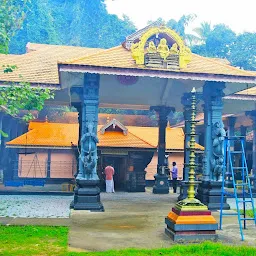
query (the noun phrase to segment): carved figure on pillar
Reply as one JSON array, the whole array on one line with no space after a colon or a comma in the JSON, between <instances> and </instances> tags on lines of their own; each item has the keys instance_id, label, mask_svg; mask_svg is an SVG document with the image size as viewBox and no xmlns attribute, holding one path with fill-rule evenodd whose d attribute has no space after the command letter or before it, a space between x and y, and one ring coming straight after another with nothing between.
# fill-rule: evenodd
<instances>
[{"instance_id":1,"label":"carved figure on pillar","mask_svg":"<svg viewBox=\"0 0 256 256\"><path fill-rule=\"evenodd\" d=\"M224 153L223 149L224 137L226 136L226 132L224 128L222 120L223 100L225 86L225 82L209 82L209 81L205 83L203 90L204 108L204 119L205 137L205 141L204 145L205 149L203 164L203 177L202 182L203 183L199 184L197 198L202 202L207 205L209 209L214 210L220 209L221 195L221 189L222 183L220 180L226 177L222 177L221 174L224 158ZM224 209L227 210L231 207L226 203L226 198L224 198Z\"/></svg>"},{"instance_id":2,"label":"carved figure on pillar","mask_svg":"<svg viewBox=\"0 0 256 256\"><path fill-rule=\"evenodd\" d=\"M74 191L74 200L71 205L71 207L78 210L104 211L104 208L100 200L100 190L99 188L100 182L99 178L97 174L97 145L98 141L97 134L98 114L99 96L99 75L95 74L85 74L84 79L84 85L81 91L78 91L82 104L82 116L79 115L80 131L80 149L79 156L78 173L76 177L76 187Z\"/></svg>"},{"instance_id":3,"label":"carved figure on pillar","mask_svg":"<svg viewBox=\"0 0 256 256\"><path fill-rule=\"evenodd\" d=\"M94 131L94 129L93 122L87 120L86 125L86 131L83 135L81 139L81 152L79 158L80 158L79 163L79 172L77 177L78 179L82 179L84 178L88 180L97 178L99 177L95 176L97 172L96 173L97 158L98 160L97 153L97 147L98 139Z\"/></svg>"},{"instance_id":4,"label":"carved figure on pillar","mask_svg":"<svg viewBox=\"0 0 256 256\"><path fill-rule=\"evenodd\" d=\"M212 137L213 142L212 147L212 157L211 162L213 174L213 176L216 180L217 181L221 181L222 179L221 175L222 171L223 164L224 160L224 151L223 149L224 139L226 135L226 132L223 125L222 121L218 121L220 122L216 122L213 126Z\"/></svg>"}]
</instances>

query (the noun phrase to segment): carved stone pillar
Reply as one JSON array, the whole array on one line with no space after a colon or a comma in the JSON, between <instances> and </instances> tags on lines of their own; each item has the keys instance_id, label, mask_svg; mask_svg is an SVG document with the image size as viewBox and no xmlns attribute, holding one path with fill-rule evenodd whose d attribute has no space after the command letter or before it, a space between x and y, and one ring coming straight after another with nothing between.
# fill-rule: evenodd
<instances>
[{"instance_id":1,"label":"carved stone pillar","mask_svg":"<svg viewBox=\"0 0 256 256\"><path fill-rule=\"evenodd\" d=\"M97 134L98 116L99 94L99 74L85 74L84 79L83 93L82 102L82 118L81 133L80 142L79 163L79 167L78 172L76 178L76 187L74 191L74 200L70 206L76 210L104 211L103 205L100 200L100 187L99 189L100 182L99 178L97 174L97 145L98 141Z\"/></svg>"},{"instance_id":2,"label":"carved stone pillar","mask_svg":"<svg viewBox=\"0 0 256 256\"><path fill-rule=\"evenodd\" d=\"M223 101L222 99L224 95L223 90L225 87L225 83L221 82L206 82L203 89L204 111L204 118L205 140L204 146L205 146L203 174L203 179L201 184L199 185L198 190L197 198L203 203L207 205L210 210L220 209L221 191L221 176L224 157L223 144L226 133L224 127L222 120ZM229 206L226 202L226 198L224 198L224 209L229 209Z\"/></svg>"},{"instance_id":3,"label":"carved stone pillar","mask_svg":"<svg viewBox=\"0 0 256 256\"><path fill-rule=\"evenodd\" d=\"M228 137L234 137L235 135L235 127L236 117L228 117ZM233 187L232 178L231 168L230 165L229 160L227 163L226 177L225 184L226 187L231 188ZM234 141L232 140L230 140L230 150L233 151L234 151ZM232 159L233 161L235 160L233 159Z\"/></svg>"},{"instance_id":4,"label":"carved stone pillar","mask_svg":"<svg viewBox=\"0 0 256 256\"><path fill-rule=\"evenodd\" d=\"M167 121L167 117L171 111L174 111L174 109L170 107L160 106L156 106L158 107L151 107L152 110L155 110L158 114L159 118L158 122L159 126L158 141L158 158L157 173L155 176L155 184L153 188L153 193L156 194L167 194L169 193L169 189L168 176L166 172L166 168L167 168L165 159L166 143L166 133Z\"/></svg>"},{"instance_id":5,"label":"carved stone pillar","mask_svg":"<svg viewBox=\"0 0 256 256\"><path fill-rule=\"evenodd\" d=\"M129 192L145 192L146 181L145 178L146 172L145 170L146 168L153 158L154 152L135 152L130 154L130 157L132 161L134 169L133 170L130 174L129 177L129 185L127 188Z\"/></svg>"},{"instance_id":6,"label":"carved stone pillar","mask_svg":"<svg viewBox=\"0 0 256 256\"><path fill-rule=\"evenodd\" d=\"M76 174L75 172L74 177L76 177L79 169L79 152L81 151L80 140L82 132L82 103L80 102L75 102L77 103L72 103L72 106L75 107L78 113L79 132L78 141L76 142L72 142L73 148L76 158L77 165L76 170ZM75 91L74 89L73 92L80 93L81 99L82 101L83 95L83 88L78 88L80 87L76 88L75 87ZM77 143L77 146L75 146L75 143Z\"/></svg>"},{"instance_id":7,"label":"carved stone pillar","mask_svg":"<svg viewBox=\"0 0 256 256\"><path fill-rule=\"evenodd\" d=\"M253 126L252 124L253 132L253 138L252 155L252 168L253 176L251 178L253 184L252 189L253 192L256 193L256 110L252 110L254 111L250 111L246 112L246 115L250 116L251 120L252 118ZM249 170L248 170L249 172L251 171Z\"/></svg>"}]
</instances>

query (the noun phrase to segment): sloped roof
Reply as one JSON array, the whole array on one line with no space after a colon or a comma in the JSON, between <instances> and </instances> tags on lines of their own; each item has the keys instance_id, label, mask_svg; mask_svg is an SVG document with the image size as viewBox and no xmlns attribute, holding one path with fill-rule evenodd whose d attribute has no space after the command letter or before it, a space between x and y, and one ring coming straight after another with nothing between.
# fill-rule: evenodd
<instances>
[{"instance_id":1,"label":"sloped roof","mask_svg":"<svg viewBox=\"0 0 256 256\"><path fill-rule=\"evenodd\" d=\"M73 65L102 67L119 68L137 69L150 70L154 70L154 68L149 68L142 66L138 66L135 62L130 51L126 49L122 45L115 47L93 54L89 56L85 56L78 58L71 59L66 61L59 61L60 64L66 64ZM187 68L184 68L177 71L170 71L163 69L158 68L155 70L161 70L169 72L183 72L187 73L210 74L214 74L236 76L256 76L254 72L242 70L215 59L211 58L203 57L196 54L192 54L192 61L188 64Z\"/></svg>"},{"instance_id":2,"label":"sloped roof","mask_svg":"<svg viewBox=\"0 0 256 256\"><path fill-rule=\"evenodd\" d=\"M56 147L54 148L77 146L79 126L77 124L38 122L31 122L29 126L29 131L7 143L8 146L15 147ZM98 134L99 142L98 147L107 147L130 148L156 149L158 144L158 127L142 127L126 126L128 132L126 136L122 131L106 131L103 135L100 131L101 125L98 125ZM184 148L184 134L182 128L171 128L169 126L166 130L166 150L178 150L182 151ZM197 144L197 149L203 150L203 147Z\"/></svg>"},{"instance_id":3,"label":"sloped roof","mask_svg":"<svg viewBox=\"0 0 256 256\"><path fill-rule=\"evenodd\" d=\"M103 49L95 48L90 48L71 46L51 45L27 43L27 53L20 55L10 55L0 54L0 82L19 82L24 81L29 82L33 84L42 84L55 86L59 84L59 78L57 62L60 61L64 61L71 58L76 58L101 51ZM3 65L15 65L19 68L11 73L4 73L3 70L4 70ZM22 77L21 79L20 74Z\"/></svg>"}]
</instances>

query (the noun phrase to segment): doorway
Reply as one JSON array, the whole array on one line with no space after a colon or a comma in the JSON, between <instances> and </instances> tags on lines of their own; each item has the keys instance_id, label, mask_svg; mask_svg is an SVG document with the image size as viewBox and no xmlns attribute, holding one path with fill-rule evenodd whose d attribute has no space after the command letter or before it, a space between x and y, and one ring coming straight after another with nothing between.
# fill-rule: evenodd
<instances>
[{"instance_id":1,"label":"doorway","mask_svg":"<svg viewBox=\"0 0 256 256\"><path fill-rule=\"evenodd\" d=\"M102 162L103 160L103 166L105 166L108 164L112 164L114 168L115 172L114 177L113 175L114 182L114 186L116 191L126 191L126 172L127 168L126 161L126 157L122 156L103 156Z\"/></svg>"}]
</instances>

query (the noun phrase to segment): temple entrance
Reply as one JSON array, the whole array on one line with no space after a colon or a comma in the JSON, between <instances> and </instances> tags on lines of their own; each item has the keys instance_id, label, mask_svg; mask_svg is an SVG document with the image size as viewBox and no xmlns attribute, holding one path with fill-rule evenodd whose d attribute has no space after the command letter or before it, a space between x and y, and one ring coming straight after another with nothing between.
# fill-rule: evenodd
<instances>
[{"instance_id":1,"label":"temple entrance","mask_svg":"<svg viewBox=\"0 0 256 256\"><path fill-rule=\"evenodd\" d=\"M105 164L112 164L115 170L114 179L115 192L116 191L126 191L126 178L127 164L126 157L124 156L103 156L103 166L105 166Z\"/></svg>"}]
</instances>

